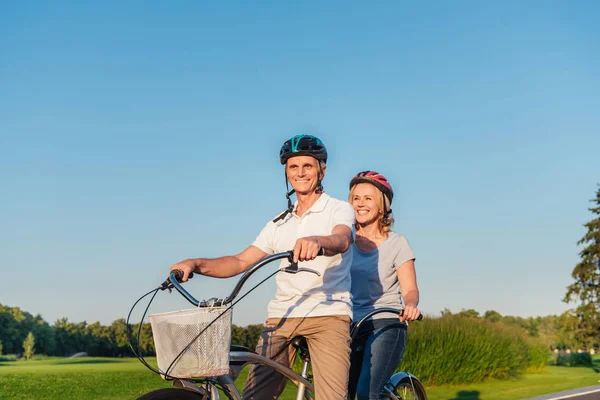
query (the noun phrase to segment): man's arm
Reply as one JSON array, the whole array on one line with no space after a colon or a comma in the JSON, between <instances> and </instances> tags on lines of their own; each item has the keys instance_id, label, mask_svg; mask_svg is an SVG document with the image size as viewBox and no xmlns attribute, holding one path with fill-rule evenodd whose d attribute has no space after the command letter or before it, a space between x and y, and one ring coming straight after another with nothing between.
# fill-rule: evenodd
<instances>
[{"instance_id":1,"label":"man's arm","mask_svg":"<svg viewBox=\"0 0 600 400\"><path fill-rule=\"evenodd\" d=\"M301 238L297 240L293 249L294 255L294 262L312 260L316 258L322 246L325 251L325 255L330 256L337 254L346 252L351 244L353 243L352 229L345 225L336 225L333 229L331 235L323 236L309 236Z\"/></svg>"},{"instance_id":2,"label":"man's arm","mask_svg":"<svg viewBox=\"0 0 600 400\"><path fill-rule=\"evenodd\" d=\"M170 270L178 269L184 272L182 281L187 282L190 272L193 272L208 276L220 278L228 278L239 274L245 271L251 266L268 255L257 247L251 245L239 254L232 256L226 256L212 259L206 258L197 258L184 260L173 265Z\"/></svg>"}]
</instances>

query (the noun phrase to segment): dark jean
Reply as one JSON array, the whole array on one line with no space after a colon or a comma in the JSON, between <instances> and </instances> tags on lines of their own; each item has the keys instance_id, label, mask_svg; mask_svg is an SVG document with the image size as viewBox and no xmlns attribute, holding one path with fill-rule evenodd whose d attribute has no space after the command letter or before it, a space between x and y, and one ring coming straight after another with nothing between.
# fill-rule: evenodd
<instances>
[{"instance_id":1,"label":"dark jean","mask_svg":"<svg viewBox=\"0 0 600 400\"><path fill-rule=\"evenodd\" d=\"M349 399L353 399L356 394L358 400L380 399L382 390L386 383L400 363L404 353L407 334L407 325L396 318L388 318L384 319L377 319L365 322L351 344L351 364L349 376Z\"/></svg>"}]
</instances>

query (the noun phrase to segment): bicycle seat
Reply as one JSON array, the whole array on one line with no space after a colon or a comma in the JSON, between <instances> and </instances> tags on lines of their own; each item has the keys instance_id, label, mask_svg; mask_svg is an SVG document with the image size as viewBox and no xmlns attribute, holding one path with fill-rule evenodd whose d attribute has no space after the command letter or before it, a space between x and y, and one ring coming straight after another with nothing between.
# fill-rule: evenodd
<instances>
[{"instance_id":1,"label":"bicycle seat","mask_svg":"<svg viewBox=\"0 0 600 400\"><path fill-rule=\"evenodd\" d=\"M296 348L300 350L308 351L308 345L305 337L301 336L297 336L292 339L291 344Z\"/></svg>"}]
</instances>

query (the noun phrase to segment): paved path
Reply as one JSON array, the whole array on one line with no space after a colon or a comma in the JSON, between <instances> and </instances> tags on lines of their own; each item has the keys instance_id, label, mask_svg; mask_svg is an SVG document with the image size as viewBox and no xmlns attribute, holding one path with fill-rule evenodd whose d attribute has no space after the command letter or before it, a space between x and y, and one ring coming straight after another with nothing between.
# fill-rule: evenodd
<instances>
[{"instance_id":1,"label":"paved path","mask_svg":"<svg viewBox=\"0 0 600 400\"><path fill-rule=\"evenodd\" d=\"M600 400L600 385L596 385L598 386L594 386L583 388L562 392L546 395L528 399L529 400L561 400L565 399L574 400Z\"/></svg>"}]
</instances>

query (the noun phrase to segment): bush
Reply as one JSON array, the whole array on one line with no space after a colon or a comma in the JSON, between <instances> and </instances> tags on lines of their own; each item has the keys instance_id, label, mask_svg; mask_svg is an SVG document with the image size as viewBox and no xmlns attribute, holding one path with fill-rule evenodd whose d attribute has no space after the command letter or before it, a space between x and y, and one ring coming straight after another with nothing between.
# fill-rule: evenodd
<instances>
[{"instance_id":1,"label":"bush","mask_svg":"<svg viewBox=\"0 0 600 400\"><path fill-rule=\"evenodd\" d=\"M16 361L16 357L13 353L13 355L1 355L0 358L0 362L11 361Z\"/></svg>"},{"instance_id":2,"label":"bush","mask_svg":"<svg viewBox=\"0 0 600 400\"><path fill-rule=\"evenodd\" d=\"M550 357L547 347L543 344L530 341L528 346L527 359L527 365L529 370L539 370L544 368L548 364Z\"/></svg>"},{"instance_id":3,"label":"bush","mask_svg":"<svg viewBox=\"0 0 600 400\"><path fill-rule=\"evenodd\" d=\"M528 367L540 368L547 364L548 358L548 351L540 345L525 339L519 331L483 320L471 318L464 318L454 315L446 315L440 318L432 318L410 324L406 351L399 370L409 371L430 385L453 383L468 383L477 382L487 378L504 378L520 376Z\"/></svg>"},{"instance_id":4,"label":"bush","mask_svg":"<svg viewBox=\"0 0 600 400\"><path fill-rule=\"evenodd\" d=\"M566 366L570 367L579 366L593 366L592 358L590 353L560 353L556 358L553 363L554 365L561 366Z\"/></svg>"}]
</instances>

